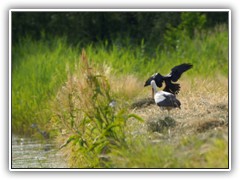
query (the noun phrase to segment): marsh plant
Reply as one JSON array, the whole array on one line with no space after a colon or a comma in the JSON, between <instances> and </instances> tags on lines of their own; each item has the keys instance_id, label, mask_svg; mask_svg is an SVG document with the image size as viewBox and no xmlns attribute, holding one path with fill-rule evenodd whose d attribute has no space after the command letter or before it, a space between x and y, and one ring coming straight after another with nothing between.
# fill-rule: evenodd
<instances>
[{"instance_id":1,"label":"marsh plant","mask_svg":"<svg viewBox=\"0 0 240 180\"><path fill-rule=\"evenodd\" d=\"M95 167L106 166L109 159L108 154L114 149L127 146L124 128L127 120L133 118L141 120L141 118L133 114L129 114L126 108L120 105L121 103L116 101L114 93L112 93L110 85L102 69L98 70L91 66L84 50L83 49L79 64L75 67L76 73L72 75L69 71L67 82L58 93L54 104L55 108L55 114L52 119L52 121L55 125L55 129L62 135L61 141L65 140L65 141L60 148L64 149L69 158L70 166L85 167L91 168ZM66 148L70 146L72 148Z\"/></svg>"}]
</instances>

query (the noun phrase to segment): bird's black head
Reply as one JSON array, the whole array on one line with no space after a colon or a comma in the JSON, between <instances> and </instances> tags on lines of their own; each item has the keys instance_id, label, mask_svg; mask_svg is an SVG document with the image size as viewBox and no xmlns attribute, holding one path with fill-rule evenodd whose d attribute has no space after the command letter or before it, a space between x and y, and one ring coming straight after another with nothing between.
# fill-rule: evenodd
<instances>
[{"instance_id":1,"label":"bird's black head","mask_svg":"<svg viewBox=\"0 0 240 180\"><path fill-rule=\"evenodd\" d=\"M151 81L154 80L153 77L151 77L145 82L144 87L151 85Z\"/></svg>"},{"instance_id":2,"label":"bird's black head","mask_svg":"<svg viewBox=\"0 0 240 180\"><path fill-rule=\"evenodd\" d=\"M162 75L158 73L156 73L151 76L151 77L147 79L144 85L144 87L151 85L151 81L154 80L159 88L160 87L162 86L162 80L163 82Z\"/></svg>"}]
</instances>

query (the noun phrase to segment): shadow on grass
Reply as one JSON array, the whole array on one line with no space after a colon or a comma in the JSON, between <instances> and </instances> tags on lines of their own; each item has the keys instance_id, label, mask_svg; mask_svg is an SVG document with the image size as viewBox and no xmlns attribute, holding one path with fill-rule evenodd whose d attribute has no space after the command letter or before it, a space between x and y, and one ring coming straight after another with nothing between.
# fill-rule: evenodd
<instances>
[{"instance_id":1,"label":"shadow on grass","mask_svg":"<svg viewBox=\"0 0 240 180\"><path fill-rule=\"evenodd\" d=\"M141 99L140 99L132 103L130 107L131 109L138 108L144 108L150 105L155 104L155 102L153 98L143 98Z\"/></svg>"},{"instance_id":2,"label":"shadow on grass","mask_svg":"<svg viewBox=\"0 0 240 180\"><path fill-rule=\"evenodd\" d=\"M177 123L174 119L168 116L164 118L154 118L148 121L147 124L148 131L153 132L157 132L161 133L165 130L169 128L175 127Z\"/></svg>"}]
</instances>

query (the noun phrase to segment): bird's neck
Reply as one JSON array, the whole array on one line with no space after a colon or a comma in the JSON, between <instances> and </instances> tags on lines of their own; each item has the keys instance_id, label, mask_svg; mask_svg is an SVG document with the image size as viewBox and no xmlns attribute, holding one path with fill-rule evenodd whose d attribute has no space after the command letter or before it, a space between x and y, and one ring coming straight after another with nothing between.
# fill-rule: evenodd
<instances>
[{"instance_id":1,"label":"bird's neck","mask_svg":"<svg viewBox=\"0 0 240 180\"><path fill-rule=\"evenodd\" d=\"M152 88L152 92L154 96L157 92L157 87L155 81L153 81L151 82Z\"/></svg>"},{"instance_id":2,"label":"bird's neck","mask_svg":"<svg viewBox=\"0 0 240 180\"><path fill-rule=\"evenodd\" d=\"M154 100L154 94L155 96L154 90L152 87L152 97Z\"/></svg>"}]
</instances>

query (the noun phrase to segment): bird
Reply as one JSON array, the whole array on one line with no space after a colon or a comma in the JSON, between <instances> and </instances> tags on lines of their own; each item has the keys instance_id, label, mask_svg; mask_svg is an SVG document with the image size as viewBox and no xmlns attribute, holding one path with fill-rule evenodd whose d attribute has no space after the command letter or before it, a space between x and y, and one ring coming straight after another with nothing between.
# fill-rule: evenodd
<instances>
[{"instance_id":1,"label":"bird","mask_svg":"<svg viewBox=\"0 0 240 180\"><path fill-rule=\"evenodd\" d=\"M157 73L153 74L150 78L148 78L144 85L144 87L149 86L152 80L154 80L159 88L162 87L163 81L165 82L165 87L163 90L163 91L172 93L172 94L176 95L179 93L180 89L180 84L176 83L171 83L173 82L177 82L179 78L180 78L183 73L184 72L192 68L193 66L192 64L188 63L184 63L179 65L178 65L172 68L170 73L167 75L163 76L159 73Z\"/></svg>"},{"instance_id":2,"label":"bird","mask_svg":"<svg viewBox=\"0 0 240 180\"><path fill-rule=\"evenodd\" d=\"M160 108L164 110L164 109L168 110L168 114L169 116L169 111L175 108L177 108L181 109L181 102L177 99L175 95L169 92L163 91L162 90L160 91L157 90L157 86L155 80L151 80L151 81L150 85L151 84L154 95L154 100L155 102Z\"/></svg>"}]
</instances>

